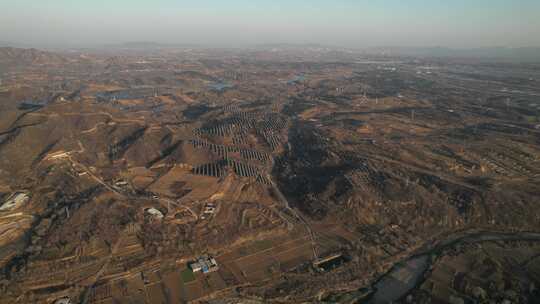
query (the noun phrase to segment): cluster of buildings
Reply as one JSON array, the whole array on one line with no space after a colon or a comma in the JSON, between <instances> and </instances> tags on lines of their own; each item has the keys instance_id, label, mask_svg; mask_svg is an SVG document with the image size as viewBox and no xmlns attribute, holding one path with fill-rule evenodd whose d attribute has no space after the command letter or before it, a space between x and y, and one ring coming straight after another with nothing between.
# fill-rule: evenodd
<instances>
[{"instance_id":1,"label":"cluster of buildings","mask_svg":"<svg viewBox=\"0 0 540 304\"><path fill-rule=\"evenodd\" d=\"M208 273L216 271L220 268L219 267L216 260L212 257L208 256L203 256L198 258L196 262L193 262L189 264L190 269L194 272L201 272L205 274Z\"/></svg>"},{"instance_id":2,"label":"cluster of buildings","mask_svg":"<svg viewBox=\"0 0 540 304\"><path fill-rule=\"evenodd\" d=\"M214 203L207 203L204 208L203 211L203 216L202 214L201 218L204 219L207 217L209 217L215 213L216 207Z\"/></svg>"}]
</instances>

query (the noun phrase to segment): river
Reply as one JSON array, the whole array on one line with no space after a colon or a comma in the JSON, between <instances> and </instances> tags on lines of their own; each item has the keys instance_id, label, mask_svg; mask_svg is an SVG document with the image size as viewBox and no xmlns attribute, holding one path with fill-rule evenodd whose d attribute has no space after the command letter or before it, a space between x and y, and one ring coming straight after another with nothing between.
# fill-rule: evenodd
<instances>
[{"instance_id":1,"label":"river","mask_svg":"<svg viewBox=\"0 0 540 304\"><path fill-rule=\"evenodd\" d=\"M540 233L525 232L513 233L489 232L477 232L471 234L451 236L433 246L429 245L411 257L395 265L372 286L374 292L366 299L365 303L370 304L378 304L389 303L399 300L407 294L422 282L424 278L424 274L428 271L432 263L431 256L440 254L444 250L460 244L471 244L489 241L540 241Z\"/></svg>"}]
</instances>

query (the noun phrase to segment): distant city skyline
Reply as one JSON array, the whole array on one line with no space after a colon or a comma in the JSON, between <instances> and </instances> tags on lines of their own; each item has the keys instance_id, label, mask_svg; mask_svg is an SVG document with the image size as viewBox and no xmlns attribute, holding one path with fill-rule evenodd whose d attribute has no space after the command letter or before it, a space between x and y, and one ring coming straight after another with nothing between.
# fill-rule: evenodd
<instances>
[{"instance_id":1,"label":"distant city skyline","mask_svg":"<svg viewBox=\"0 0 540 304\"><path fill-rule=\"evenodd\" d=\"M437 46L457 48L469 48L499 46L517 47L530 46L540 46L540 1L528 0L426 1L422 0L400 1L394 0L366 1L362 0L260 1L235 0L231 1L206 0L192 1L155 0L151 1L129 0L56 0L50 1L18 0L0 2L0 42L10 42L35 46L91 46L123 43L133 41L146 41L171 44L195 44L207 46L241 46L261 44L284 43L304 44L309 43L348 47L400 46Z\"/></svg>"}]
</instances>

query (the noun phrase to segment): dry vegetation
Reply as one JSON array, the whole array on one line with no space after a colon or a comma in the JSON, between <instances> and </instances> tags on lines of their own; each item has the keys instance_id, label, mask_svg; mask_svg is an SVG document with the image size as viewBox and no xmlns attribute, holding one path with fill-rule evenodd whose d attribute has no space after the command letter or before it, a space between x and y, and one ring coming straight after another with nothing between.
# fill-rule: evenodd
<instances>
[{"instance_id":1,"label":"dry vegetation","mask_svg":"<svg viewBox=\"0 0 540 304\"><path fill-rule=\"evenodd\" d=\"M456 62L375 60L361 65L352 54L305 54L301 63L264 51L243 54L247 60L210 50L173 56L165 52L144 59L126 53L110 59L97 55L65 63L63 56L47 53L25 52L18 57L10 49L2 58L46 65L21 64L2 75L4 91L0 92L0 207L17 193L29 194L24 203L0 212L0 303L50 303L67 296L75 303L202 303L216 298L232 304L244 299L279 303L379 301L376 285L392 267L416 254L430 254L430 267L415 284L392 299L406 303L456 303L469 300L532 303L538 300L538 235L520 238L525 231L538 232L540 212L537 207L540 196L540 105L537 100L539 83L514 84L501 81L469 81L458 72L467 67L488 78L496 66ZM511 233L518 239L506 242L491 239L463 247L457 243L438 251L436 244L476 231ZM210 274L192 273L186 264L204 254L211 254L219 262L219 270ZM537 70L519 65L504 67L508 76L538 79ZM437 72L425 73L424 65L438 66ZM514 87L514 93L500 91L500 86ZM164 217L149 214L149 209L156 210Z\"/></svg>"}]
</instances>

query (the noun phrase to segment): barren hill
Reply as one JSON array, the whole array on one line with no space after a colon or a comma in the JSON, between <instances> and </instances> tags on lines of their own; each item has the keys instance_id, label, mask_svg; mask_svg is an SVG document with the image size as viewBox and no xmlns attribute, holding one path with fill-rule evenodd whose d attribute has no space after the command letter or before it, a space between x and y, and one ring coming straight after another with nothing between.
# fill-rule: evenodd
<instances>
[{"instance_id":1,"label":"barren hill","mask_svg":"<svg viewBox=\"0 0 540 304\"><path fill-rule=\"evenodd\" d=\"M8 65L12 65L49 64L56 64L63 63L67 62L66 58L58 54L50 52L39 50L33 48L29 49L18 48L8 47L0 47L0 64Z\"/></svg>"}]
</instances>

